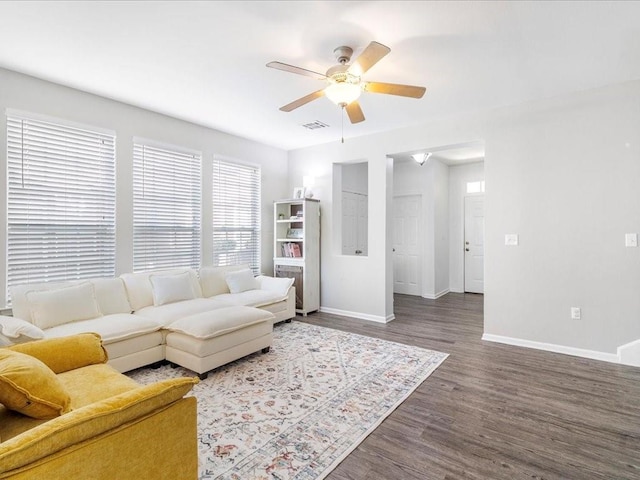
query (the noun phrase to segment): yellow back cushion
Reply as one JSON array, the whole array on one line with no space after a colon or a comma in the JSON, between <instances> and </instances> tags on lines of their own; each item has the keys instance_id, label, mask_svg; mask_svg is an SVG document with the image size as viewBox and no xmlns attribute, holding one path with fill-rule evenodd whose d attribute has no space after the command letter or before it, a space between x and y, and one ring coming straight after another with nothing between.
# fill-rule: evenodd
<instances>
[{"instance_id":1,"label":"yellow back cushion","mask_svg":"<svg viewBox=\"0 0 640 480\"><path fill-rule=\"evenodd\" d=\"M2 347L0 351L0 402L7 408L34 418L53 418L69 411L70 398L54 372L42 362L34 357Z\"/></svg>"}]
</instances>

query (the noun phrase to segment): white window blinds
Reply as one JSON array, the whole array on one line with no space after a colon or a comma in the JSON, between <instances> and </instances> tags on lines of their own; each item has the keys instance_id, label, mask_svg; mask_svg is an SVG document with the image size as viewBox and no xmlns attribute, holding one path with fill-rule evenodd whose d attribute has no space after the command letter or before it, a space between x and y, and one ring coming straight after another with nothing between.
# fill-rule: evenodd
<instances>
[{"instance_id":1,"label":"white window blinds","mask_svg":"<svg viewBox=\"0 0 640 480\"><path fill-rule=\"evenodd\" d=\"M153 146L139 142L134 142L133 174L134 208L133 268L135 272L177 267L189 267L196 268L200 267L201 249L201 154Z\"/></svg>"},{"instance_id":2,"label":"white window blinds","mask_svg":"<svg viewBox=\"0 0 640 480\"><path fill-rule=\"evenodd\" d=\"M111 277L115 275L115 138L113 134L48 121L7 114L8 212L7 239L7 287L23 283L66 280L96 277Z\"/></svg>"},{"instance_id":3,"label":"white window blinds","mask_svg":"<svg viewBox=\"0 0 640 480\"><path fill-rule=\"evenodd\" d=\"M260 273L260 219L261 173L259 167L240 164L214 158L213 167L213 263L217 266L248 264L256 274Z\"/></svg>"}]
</instances>

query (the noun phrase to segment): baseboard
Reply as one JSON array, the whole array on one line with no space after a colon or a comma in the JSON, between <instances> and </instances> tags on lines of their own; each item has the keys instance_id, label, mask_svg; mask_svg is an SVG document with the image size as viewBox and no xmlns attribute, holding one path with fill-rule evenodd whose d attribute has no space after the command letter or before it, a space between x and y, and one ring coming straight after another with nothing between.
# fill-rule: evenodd
<instances>
[{"instance_id":1,"label":"baseboard","mask_svg":"<svg viewBox=\"0 0 640 480\"><path fill-rule=\"evenodd\" d=\"M343 316L355 318L374 322L379 323L387 323L395 319L394 313L385 317L374 315L337 309L326 307L320 307L320 312Z\"/></svg>"},{"instance_id":2,"label":"baseboard","mask_svg":"<svg viewBox=\"0 0 640 480\"><path fill-rule=\"evenodd\" d=\"M482 340L499 343L547 351L580 357L615 363L619 363L619 359L618 355L614 354L577 348L515 338L489 334L483 334Z\"/></svg>"},{"instance_id":3,"label":"baseboard","mask_svg":"<svg viewBox=\"0 0 640 480\"><path fill-rule=\"evenodd\" d=\"M634 341L618 347L617 351L620 363L625 365L636 366L640 367L640 339Z\"/></svg>"},{"instance_id":4,"label":"baseboard","mask_svg":"<svg viewBox=\"0 0 640 480\"><path fill-rule=\"evenodd\" d=\"M451 291L449 289L445 289L435 294L426 294L422 295L422 298L435 300L445 295Z\"/></svg>"}]
</instances>

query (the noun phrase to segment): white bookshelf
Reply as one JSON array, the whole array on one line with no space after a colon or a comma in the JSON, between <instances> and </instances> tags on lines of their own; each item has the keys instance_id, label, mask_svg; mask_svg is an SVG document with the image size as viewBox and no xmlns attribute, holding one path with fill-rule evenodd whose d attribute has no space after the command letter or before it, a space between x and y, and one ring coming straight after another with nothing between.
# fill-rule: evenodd
<instances>
[{"instance_id":1,"label":"white bookshelf","mask_svg":"<svg viewBox=\"0 0 640 480\"><path fill-rule=\"evenodd\" d=\"M305 199L282 200L274 202L274 276L295 278L294 285L296 289L296 312L305 315L319 309L320 295L320 209L318 200L305 198Z\"/></svg>"}]
</instances>

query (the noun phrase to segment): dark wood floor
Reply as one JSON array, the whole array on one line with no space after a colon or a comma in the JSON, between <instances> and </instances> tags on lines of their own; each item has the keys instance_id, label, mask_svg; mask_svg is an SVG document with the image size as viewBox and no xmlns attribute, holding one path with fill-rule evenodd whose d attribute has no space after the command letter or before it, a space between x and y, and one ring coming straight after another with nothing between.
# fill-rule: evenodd
<instances>
[{"instance_id":1,"label":"dark wood floor","mask_svg":"<svg viewBox=\"0 0 640 480\"><path fill-rule=\"evenodd\" d=\"M640 479L640 369L603 362L482 341L483 323L483 296L471 294L449 294L437 300L401 295L395 297L395 320L385 325L316 312L296 320L449 353L450 357L328 476L329 480L358 479L547 479Z\"/></svg>"}]
</instances>

